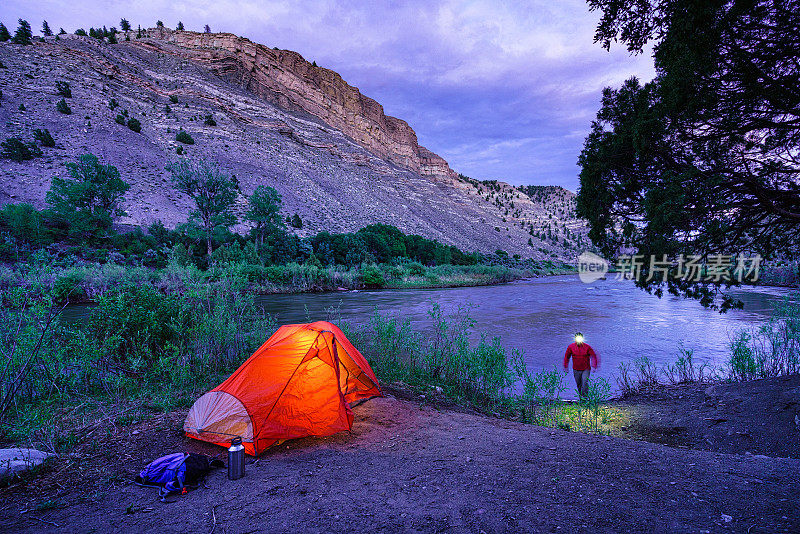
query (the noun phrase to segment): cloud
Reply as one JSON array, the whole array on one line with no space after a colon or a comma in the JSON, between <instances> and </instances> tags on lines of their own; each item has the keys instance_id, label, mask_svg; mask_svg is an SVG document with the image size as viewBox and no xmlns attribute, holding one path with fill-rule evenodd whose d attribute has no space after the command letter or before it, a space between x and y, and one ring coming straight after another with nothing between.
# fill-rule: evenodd
<instances>
[{"instance_id":1,"label":"cloud","mask_svg":"<svg viewBox=\"0 0 800 534\"><path fill-rule=\"evenodd\" d=\"M575 190L578 184L576 163L585 135L599 106L600 90L634 75L646 80L654 75L649 55L630 57L622 47L608 52L592 42L598 14L589 12L586 3L578 0L511 2L492 0L455 1L391 0L232 1L228 0L170 1L144 0L133 3L108 0L6 0L0 8L0 20L13 29L17 18L27 18L36 30L46 18L52 27L73 31L78 27L117 25L122 16L134 25L153 26L158 19L173 28L180 19L188 29L200 30L207 22L213 30L235 33L267 45L295 50L311 61L339 72L350 83L383 105L387 113L402 118L416 130L421 143L449 161L455 170L476 178L496 178L515 183L557 184Z\"/></svg>"}]
</instances>

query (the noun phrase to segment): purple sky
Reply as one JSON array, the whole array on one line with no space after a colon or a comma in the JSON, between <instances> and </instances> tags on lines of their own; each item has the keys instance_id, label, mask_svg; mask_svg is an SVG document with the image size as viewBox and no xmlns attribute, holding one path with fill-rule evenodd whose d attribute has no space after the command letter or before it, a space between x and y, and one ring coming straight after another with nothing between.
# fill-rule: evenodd
<instances>
[{"instance_id":1,"label":"purple sky","mask_svg":"<svg viewBox=\"0 0 800 534\"><path fill-rule=\"evenodd\" d=\"M598 109L601 89L635 75L648 80L654 75L650 55L632 57L620 46L607 53L592 38L598 17L580 0L521 1L517 2L481 1L314 1L144 0L132 2L105 0L4 0L0 6L0 19L13 33L18 17L28 19L37 34L44 18L56 32L60 26L70 33L79 27L119 26L119 18L125 17L135 26L152 27L158 19L173 29L180 19L189 30L201 31L207 22L213 30L237 33L265 45L296 50L309 60L338 72L352 85L384 105L386 113L406 120L417 132L420 143L445 158L456 171L478 179L500 179L515 184L558 184L574 191L578 185L576 160L592 119Z\"/></svg>"}]
</instances>

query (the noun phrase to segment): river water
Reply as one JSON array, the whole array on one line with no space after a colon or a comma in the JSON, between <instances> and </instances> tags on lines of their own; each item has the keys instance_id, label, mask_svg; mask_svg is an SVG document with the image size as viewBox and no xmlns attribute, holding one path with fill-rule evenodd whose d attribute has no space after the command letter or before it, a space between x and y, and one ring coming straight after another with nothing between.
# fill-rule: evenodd
<instances>
[{"instance_id":1,"label":"river water","mask_svg":"<svg viewBox=\"0 0 800 534\"><path fill-rule=\"evenodd\" d=\"M420 290L387 290L295 295L271 295L259 297L258 301L282 324L325 319L335 307L334 316L355 324L365 323L374 312L409 318L417 330L431 325L427 313L433 302L438 303L446 313L465 305L471 306L471 315L476 321L474 337L483 332L489 337L500 336L509 353L514 348L523 350L527 366L534 371L561 365L565 350L575 331L580 331L602 358L597 376L606 377L616 390L613 375L621 362L631 362L639 356L648 356L655 364L675 363L681 347L694 350L695 360L719 367L728 359L730 338L739 330L756 326L768 318L774 303L789 295L791 290L769 287L748 288L731 291L744 303L744 309L731 311L725 314L703 308L698 302L665 295L660 299L634 287L632 283L613 279L584 284L574 274L525 280L494 286Z\"/></svg>"},{"instance_id":2,"label":"river water","mask_svg":"<svg viewBox=\"0 0 800 534\"><path fill-rule=\"evenodd\" d=\"M409 318L417 331L431 326L427 313L433 303L438 303L446 313L455 311L459 306L471 306L470 315L477 321L472 335L476 338L483 332L489 337L500 336L506 350L522 349L529 369L536 371L561 365L566 346L571 342L574 331L582 331L588 343L600 354L601 364L596 376L604 376L615 387L613 376L621 362L631 362L639 356L648 356L655 364L675 363L681 347L694 350L695 360L719 367L728 359L730 338L739 330L756 327L768 318L774 303L791 294L791 289L761 287L732 290L733 294L744 302L744 308L723 314L703 308L698 302L665 295L660 299L634 287L631 283L610 278L589 284L582 283L575 274L518 281L503 285L425 290L387 290L268 295L257 297L257 301L282 324L315 321L333 316L357 325L367 322L374 312ZM82 305L66 310L67 320L78 320L88 312ZM571 379L566 383L571 390Z\"/></svg>"}]
</instances>

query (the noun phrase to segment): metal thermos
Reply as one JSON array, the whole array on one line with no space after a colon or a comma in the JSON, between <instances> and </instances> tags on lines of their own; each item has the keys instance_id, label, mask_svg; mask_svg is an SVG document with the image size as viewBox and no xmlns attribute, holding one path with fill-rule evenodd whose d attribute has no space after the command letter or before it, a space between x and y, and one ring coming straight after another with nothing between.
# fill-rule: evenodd
<instances>
[{"instance_id":1,"label":"metal thermos","mask_svg":"<svg viewBox=\"0 0 800 534\"><path fill-rule=\"evenodd\" d=\"M235 480L244 476L245 472L245 453L241 437L236 437L231 440L231 445L228 450L228 478L231 480Z\"/></svg>"}]
</instances>

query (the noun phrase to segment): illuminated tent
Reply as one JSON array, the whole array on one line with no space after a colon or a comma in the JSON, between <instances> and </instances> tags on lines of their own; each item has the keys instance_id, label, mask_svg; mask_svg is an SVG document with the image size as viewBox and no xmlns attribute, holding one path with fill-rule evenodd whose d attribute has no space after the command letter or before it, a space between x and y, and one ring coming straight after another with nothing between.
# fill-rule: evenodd
<instances>
[{"instance_id":1,"label":"illuminated tent","mask_svg":"<svg viewBox=\"0 0 800 534\"><path fill-rule=\"evenodd\" d=\"M382 395L376 378L368 363L337 327L328 322L282 326L246 361L224 382L198 399L189 412L183 427L187 436L225 446L236 436L241 437L247 454L257 455L278 441L307 436L326 436L351 428L353 420L351 405L365 399Z\"/></svg>"}]
</instances>

